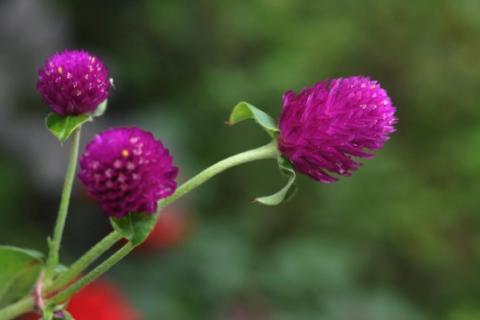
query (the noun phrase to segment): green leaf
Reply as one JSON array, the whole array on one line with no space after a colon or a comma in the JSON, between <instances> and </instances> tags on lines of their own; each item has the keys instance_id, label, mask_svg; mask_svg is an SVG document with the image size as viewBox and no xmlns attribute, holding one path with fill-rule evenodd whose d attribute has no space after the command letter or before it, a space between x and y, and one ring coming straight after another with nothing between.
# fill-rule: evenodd
<instances>
[{"instance_id":1,"label":"green leaf","mask_svg":"<svg viewBox=\"0 0 480 320\"><path fill-rule=\"evenodd\" d=\"M33 287L38 277L43 265L43 254L37 251L9 246L0 246L0 305L4 305L27 294Z\"/></svg>"},{"instance_id":2,"label":"green leaf","mask_svg":"<svg viewBox=\"0 0 480 320\"><path fill-rule=\"evenodd\" d=\"M280 190L272 195L256 198L255 201L265 205L273 206L289 200L291 198L292 198L296 191L295 178L296 180L296 174L290 162L286 159L282 157L278 157L278 163L280 171L285 175L289 177L286 185Z\"/></svg>"},{"instance_id":3,"label":"green leaf","mask_svg":"<svg viewBox=\"0 0 480 320\"><path fill-rule=\"evenodd\" d=\"M105 112L107 108L108 103L108 99L105 99L103 102L98 105L96 109L93 113L92 116L94 117L98 117L102 116Z\"/></svg>"},{"instance_id":4,"label":"green leaf","mask_svg":"<svg viewBox=\"0 0 480 320\"><path fill-rule=\"evenodd\" d=\"M142 243L148 236L151 231L154 227L157 219L157 214L134 213L130 213L124 217L120 218L111 218L111 222L114 229L119 232L122 236L131 241L134 246L138 245Z\"/></svg>"},{"instance_id":5,"label":"green leaf","mask_svg":"<svg viewBox=\"0 0 480 320\"><path fill-rule=\"evenodd\" d=\"M252 119L256 121L273 139L279 134L279 130L274 119L269 115L263 111L246 102L239 102L234 108L231 114L227 123L230 125L233 125L237 123L245 120Z\"/></svg>"},{"instance_id":6,"label":"green leaf","mask_svg":"<svg viewBox=\"0 0 480 320\"><path fill-rule=\"evenodd\" d=\"M46 117L46 126L51 133L62 143L66 141L72 133L84 123L92 119L90 115L66 116L61 116L57 114L51 113Z\"/></svg>"}]
</instances>

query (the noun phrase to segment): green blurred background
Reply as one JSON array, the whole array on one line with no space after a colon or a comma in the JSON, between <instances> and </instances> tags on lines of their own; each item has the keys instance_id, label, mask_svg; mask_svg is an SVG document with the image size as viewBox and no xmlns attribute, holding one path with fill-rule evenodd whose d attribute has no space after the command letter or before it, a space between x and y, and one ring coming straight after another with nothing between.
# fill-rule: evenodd
<instances>
[{"instance_id":1,"label":"green blurred background","mask_svg":"<svg viewBox=\"0 0 480 320\"><path fill-rule=\"evenodd\" d=\"M83 138L85 142L102 129L118 125L139 125L154 132L173 152L183 181L206 166L226 156L265 143L268 137L251 122L229 128L223 124L234 104L244 99L278 117L282 93L289 89L298 90L324 78L358 74L371 75L387 89L398 110L398 130L374 160L367 162L354 176L328 186L300 177L298 194L292 201L277 207L263 207L250 203L254 197L276 191L284 182L271 161L260 162L233 169L211 181L177 206L188 219L188 232L181 244L153 252L133 254L107 275L119 285L145 319L221 319L244 320L270 319L381 320L480 320L480 222L478 194L480 187L480 104L480 0L375 1L371 0L302 1L298 0L203 0L71 1L2 0L0 4L0 242L46 250L45 237L50 233L58 204L68 149L60 146L42 127L46 109L35 90L36 72L48 55L64 48L85 48L99 55L109 67L116 84L106 116L90 126ZM76 185L62 253L68 263L108 232L108 222L94 202L89 201L80 185Z\"/></svg>"}]
</instances>

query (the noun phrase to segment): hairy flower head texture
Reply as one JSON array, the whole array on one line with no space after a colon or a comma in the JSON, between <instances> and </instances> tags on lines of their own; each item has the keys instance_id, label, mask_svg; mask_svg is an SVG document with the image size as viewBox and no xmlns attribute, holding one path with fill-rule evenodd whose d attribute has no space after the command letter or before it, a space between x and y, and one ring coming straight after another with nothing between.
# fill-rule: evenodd
<instances>
[{"instance_id":1,"label":"hairy flower head texture","mask_svg":"<svg viewBox=\"0 0 480 320\"><path fill-rule=\"evenodd\" d=\"M110 86L109 74L107 69L103 62L95 56L85 51L67 51L57 53L48 58L43 67L39 70L38 75L37 89L41 94L44 102L50 107L53 112L64 116L71 115L78 115L93 112L99 104L108 98L108 93Z\"/></svg>"},{"instance_id":2,"label":"hairy flower head texture","mask_svg":"<svg viewBox=\"0 0 480 320\"><path fill-rule=\"evenodd\" d=\"M87 146L85 151L80 160L80 169L79 177L89 193L99 202L102 209L108 216L122 217L129 213L139 212L148 213L155 213L157 206L157 201L170 195L175 191L176 187L175 179L179 169L173 166L173 159L169 152L160 141L156 140L152 134L138 128L113 128L98 134Z\"/></svg>"},{"instance_id":3,"label":"hairy flower head texture","mask_svg":"<svg viewBox=\"0 0 480 320\"><path fill-rule=\"evenodd\" d=\"M335 175L349 176L362 165L354 158L373 158L371 151L382 148L391 133L395 131L394 125L397 121L395 114L396 110L385 90L381 88L378 82L362 76L354 76L346 78L339 78L322 81L296 94L290 90L283 95L283 108L279 124L280 129L279 144L279 150L295 167L298 171L324 183L328 183L338 180Z\"/></svg>"}]
</instances>

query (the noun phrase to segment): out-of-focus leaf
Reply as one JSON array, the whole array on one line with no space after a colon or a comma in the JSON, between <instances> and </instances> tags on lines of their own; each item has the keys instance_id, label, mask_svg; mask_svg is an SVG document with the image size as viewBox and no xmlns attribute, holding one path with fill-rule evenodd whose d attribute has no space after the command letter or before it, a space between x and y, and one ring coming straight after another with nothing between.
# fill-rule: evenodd
<instances>
[{"instance_id":1,"label":"out-of-focus leaf","mask_svg":"<svg viewBox=\"0 0 480 320\"><path fill-rule=\"evenodd\" d=\"M19 248L11 246L0 246L0 305L6 304L26 294L32 289L41 269L43 263L42 259L43 257L42 253L32 250Z\"/></svg>"}]
</instances>

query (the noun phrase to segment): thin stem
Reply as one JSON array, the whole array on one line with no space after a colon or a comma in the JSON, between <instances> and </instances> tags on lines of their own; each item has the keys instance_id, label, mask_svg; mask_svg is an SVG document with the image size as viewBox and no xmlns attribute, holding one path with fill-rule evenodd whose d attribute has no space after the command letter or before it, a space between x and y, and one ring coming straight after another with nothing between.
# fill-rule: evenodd
<instances>
[{"instance_id":1,"label":"thin stem","mask_svg":"<svg viewBox=\"0 0 480 320\"><path fill-rule=\"evenodd\" d=\"M116 231L113 231L105 237L91 248L79 259L69 267L67 271L59 276L51 285L47 287L46 292L51 292L58 289L63 287L69 283L82 273L89 265L97 259L104 253L108 250L116 243L121 239L122 239L122 235Z\"/></svg>"},{"instance_id":2,"label":"thin stem","mask_svg":"<svg viewBox=\"0 0 480 320\"><path fill-rule=\"evenodd\" d=\"M118 232L113 231L105 237L88 251L78 260L70 266L68 270L46 288L45 293L49 293L63 287L72 281L86 269L89 265L121 239L122 237ZM10 320L32 309L34 305L34 300L32 296L25 297L27 298L22 299L0 311L0 320Z\"/></svg>"},{"instance_id":3,"label":"thin stem","mask_svg":"<svg viewBox=\"0 0 480 320\"><path fill-rule=\"evenodd\" d=\"M169 197L158 201L157 215L164 208L216 175L230 168L241 164L264 159L276 158L278 155L276 140L264 146L237 154L220 161L204 170L177 188L176 192ZM107 271L135 248L130 242L129 242L85 276L49 300L49 302L55 303L59 303L64 301L79 290L93 281ZM68 283L115 243L120 236L114 231L102 240L71 266L71 270L64 274L47 289L47 293ZM15 303L0 311L0 320L9 320L30 310L33 306L34 302L32 297L27 297Z\"/></svg>"},{"instance_id":4,"label":"thin stem","mask_svg":"<svg viewBox=\"0 0 480 320\"><path fill-rule=\"evenodd\" d=\"M57 219L55 226L53 237L49 246L49 254L47 262L45 278L47 282L49 281L59 260L59 251L68 210L72 188L76 170L79 146L80 142L81 129L79 127L74 133L70 151L70 156L63 188Z\"/></svg>"},{"instance_id":5,"label":"thin stem","mask_svg":"<svg viewBox=\"0 0 480 320\"><path fill-rule=\"evenodd\" d=\"M34 300L32 296L28 296L12 304L1 310L0 311L0 320L9 320L14 319L19 316L27 312L33 308L34 306Z\"/></svg>"},{"instance_id":6,"label":"thin stem","mask_svg":"<svg viewBox=\"0 0 480 320\"><path fill-rule=\"evenodd\" d=\"M264 146L251 150L243 152L220 161L204 170L186 182L178 188L174 194L169 197L159 201L158 205L157 214L165 207L202 184L214 176L232 167L245 163L257 160L273 158L278 156L276 141L272 142ZM50 302L57 303L64 301L83 287L91 282L107 271L136 247L129 242L111 256L100 265L74 284L58 294L50 300Z\"/></svg>"},{"instance_id":7,"label":"thin stem","mask_svg":"<svg viewBox=\"0 0 480 320\"><path fill-rule=\"evenodd\" d=\"M232 167L245 163L257 160L273 158L278 156L276 141L272 142L264 146L251 150L246 151L227 158L218 162L204 170L186 182L178 188L174 194L167 198L160 200L158 204L157 215L165 207L172 203L216 175ZM87 275L71 286L54 297L52 301L56 303L63 301L89 283L108 270L136 247L129 242Z\"/></svg>"},{"instance_id":8,"label":"thin stem","mask_svg":"<svg viewBox=\"0 0 480 320\"><path fill-rule=\"evenodd\" d=\"M56 295L47 302L51 303L55 303L54 304L63 302L73 295L85 286L89 284L100 276L112 267L128 254L134 247L130 241L111 256L81 279Z\"/></svg>"},{"instance_id":9,"label":"thin stem","mask_svg":"<svg viewBox=\"0 0 480 320\"><path fill-rule=\"evenodd\" d=\"M241 164L264 159L275 158L278 156L277 143L275 140L270 143L261 147L243 152L229 157L220 161L205 169L176 189L176 192L169 197L163 199L158 202L158 211L159 211L180 198L197 187L216 175L230 168Z\"/></svg>"}]
</instances>

